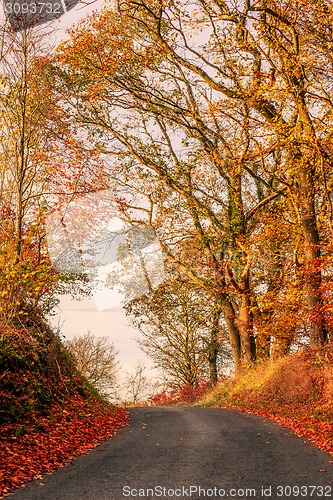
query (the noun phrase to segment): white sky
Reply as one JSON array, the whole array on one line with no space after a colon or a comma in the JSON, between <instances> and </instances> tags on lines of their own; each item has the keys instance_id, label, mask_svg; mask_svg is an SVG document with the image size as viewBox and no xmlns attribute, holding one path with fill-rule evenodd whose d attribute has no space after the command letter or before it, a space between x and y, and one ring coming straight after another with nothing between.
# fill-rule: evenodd
<instances>
[{"instance_id":1,"label":"white sky","mask_svg":"<svg viewBox=\"0 0 333 500\"><path fill-rule=\"evenodd\" d=\"M104 0L97 0L93 1L87 0L87 2L79 2L76 7L75 7L67 13L66 13L58 20L54 22L54 27L58 30L58 34L57 38L60 39L66 37L66 29L77 23L80 19L85 17L92 12L100 10L102 6L106 3Z\"/></svg>"},{"instance_id":2,"label":"white sky","mask_svg":"<svg viewBox=\"0 0 333 500\"><path fill-rule=\"evenodd\" d=\"M58 310L58 314L52 318L52 323L57 326L60 325L62 334L68 339L72 339L74 335L81 335L90 330L93 334L101 336L108 336L119 352L119 359L124 371L131 371L139 360L147 361L147 365L151 366L151 362L144 354L138 346L135 338L141 335L137 329L131 327L123 309L119 306L103 311L98 311L95 302L93 298L84 298L80 301L76 300L72 300L69 296L61 296L60 306Z\"/></svg>"}]
</instances>

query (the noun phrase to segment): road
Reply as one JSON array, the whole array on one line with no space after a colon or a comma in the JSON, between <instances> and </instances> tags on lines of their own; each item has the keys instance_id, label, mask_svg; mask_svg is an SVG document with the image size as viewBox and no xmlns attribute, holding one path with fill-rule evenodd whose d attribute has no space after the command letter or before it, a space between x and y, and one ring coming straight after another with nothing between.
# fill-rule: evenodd
<instances>
[{"instance_id":1,"label":"road","mask_svg":"<svg viewBox=\"0 0 333 500\"><path fill-rule=\"evenodd\" d=\"M204 498L307 499L333 499L333 467L329 455L306 443L281 426L255 415L245 414L234 410L213 408L154 407L150 408L139 408L131 410L131 424L113 438L104 442L86 455L81 456L71 464L27 485L27 487L16 490L10 498L14 500L86 500L165 499L189 498L196 500Z\"/></svg>"}]
</instances>

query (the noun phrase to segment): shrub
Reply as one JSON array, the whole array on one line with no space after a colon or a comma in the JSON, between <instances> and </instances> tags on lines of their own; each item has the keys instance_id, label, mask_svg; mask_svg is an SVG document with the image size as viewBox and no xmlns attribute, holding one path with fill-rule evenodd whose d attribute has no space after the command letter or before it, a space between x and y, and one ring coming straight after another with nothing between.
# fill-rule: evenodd
<instances>
[{"instance_id":1,"label":"shrub","mask_svg":"<svg viewBox=\"0 0 333 500\"><path fill-rule=\"evenodd\" d=\"M204 397L207 392L209 385L209 381L201 381L199 384L192 386L189 384L184 385L181 389L175 390L163 391L153 396L148 400L149 404L156 406L164 405L185 404L192 404L198 401Z\"/></svg>"},{"instance_id":2,"label":"shrub","mask_svg":"<svg viewBox=\"0 0 333 500\"><path fill-rule=\"evenodd\" d=\"M19 420L22 416L32 415L38 410L44 410L54 402L59 401L64 397L78 392L84 396L92 393L88 385L75 368L71 357L63 346L59 337L48 329L41 331L26 328L16 329L0 325L0 421L14 422Z\"/></svg>"}]
</instances>

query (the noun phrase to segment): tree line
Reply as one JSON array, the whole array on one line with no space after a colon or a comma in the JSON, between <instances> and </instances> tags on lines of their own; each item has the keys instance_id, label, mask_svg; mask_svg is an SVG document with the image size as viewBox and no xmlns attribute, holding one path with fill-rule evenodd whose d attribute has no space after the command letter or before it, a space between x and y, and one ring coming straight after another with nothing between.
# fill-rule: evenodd
<instances>
[{"instance_id":1,"label":"tree line","mask_svg":"<svg viewBox=\"0 0 333 500\"><path fill-rule=\"evenodd\" d=\"M258 360L281 356L300 345L321 345L331 340L332 248L332 47L333 42L332 7L329 1L301 0L282 1L266 0L202 0L178 2L170 0L119 0L115 6L94 14L79 24L53 54L30 58L41 73L32 66L26 85L21 71L17 92L3 92L2 107L8 114L14 98L18 137L3 155L10 155L12 186L4 208L12 220L10 228L1 229L11 235L12 272L32 257L28 235L36 225L36 212L41 221L32 238L34 249L43 235L44 215L58 203L67 202L92 190L112 188L123 217L128 223L153 228L165 255L166 280L161 286L127 305L128 314L144 333L143 347L168 371L177 369L174 359L184 359L188 374L175 375L194 383L207 372L214 384L218 374L218 360L231 353L236 374ZM27 97L36 104L36 88L45 88L51 102L44 107L38 100L38 131L53 147L32 148L35 115L26 104ZM9 174L5 166L2 185L8 184ZM4 304L11 304L4 294Z\"/></svg>"}]
</instances>

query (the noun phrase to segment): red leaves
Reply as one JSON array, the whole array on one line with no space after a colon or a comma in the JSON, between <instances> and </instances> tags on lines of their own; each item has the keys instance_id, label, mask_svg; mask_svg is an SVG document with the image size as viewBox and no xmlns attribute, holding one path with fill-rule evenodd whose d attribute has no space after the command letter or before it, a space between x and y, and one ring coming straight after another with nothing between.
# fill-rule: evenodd
<instances>
[{"instance_id":1,"label":"red leaves","mask_svg":"<svg viewBox=\"0 0 333 500\"><path fill-rule=\"evenodd\" d=\"M99 444L101 440L111 437L128 422L128 412L124 409L113 407L94 399L85 400L80 396L76 395L60 404L55 402L51 407L48 415L38 415L33 421L32 419L16 424L1 424L0 429L2 436L0 446L0 462L2 466L0 473L0 495L5 495L13 489L33 479L64 465L78 455L85 453Z\"/></svg>"},{"instance_id":2,"label":"red leaves","mask_svg":"<svg viewBox=\"0 0 333 500\"><path fill-rule=\"evenodd\" d=\"M303 412L297 409L287 405L278 405L277 402L271 412L261 409L248 406L245 404L243 405L226 405L227 407L240 410L251 413L257 414L270 419L292 430L298 437L306 437L313 444L319 448L333 455L333 423L321 422L310 417L311 407L305 406ZM283 414L286 409L293 414L291 417L283 416ZM319 471L324 473L324 470Z\"/></svg>"},{"instance_id":3,"label":"red leaves","mask_svg":"<svg viewBox=\"0 0 333 500\"><path fill-rule=\"evenodd\" d=\"M207 392L209 383L206 381L201 381L198 385L192 386L189 384L185 385L182 389L178 390L163 391L153 396L149 399L149 403L155 406L165 405L193 403L203 398Z\"/></svg>"}]
</instances>

